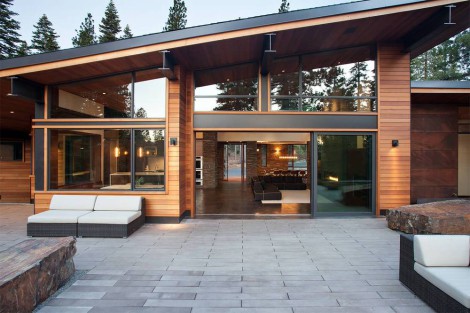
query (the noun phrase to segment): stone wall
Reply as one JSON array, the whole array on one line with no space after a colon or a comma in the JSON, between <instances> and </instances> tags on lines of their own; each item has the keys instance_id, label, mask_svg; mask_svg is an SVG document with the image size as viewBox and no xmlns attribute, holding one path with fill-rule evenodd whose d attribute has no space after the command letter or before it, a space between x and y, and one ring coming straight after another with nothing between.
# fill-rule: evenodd
<instances>
[{"instance_id":1,"label":"stone wall","mask_svg":"<svg viewBox=\"0 0 470 313\"><path fill-rule=\"evenodd\" d=\"M257 143L253 141L254 142L247 142L246 145L246 180L249 184L251 177L256 176L257 176L257 171L258 165L257 167L258 158L257 147Z\"/></svg>"},{"instance_id":2,"label":"stone wall","mask_svg":"<svg viewBox=\"0 0 470 313\"><path fill-rule=\"evenodd\" d=\"M218 154L217 143L217 132L204 132L202 143L203 167L203 183L202 188L213 188L217 187L218 183L217 173L218 171L217 152Z\"/></svg>"},{"instance_id":3,"label":"stone wall","mask_svg":"<svg viewBox=\"0 0 470 313\"><path fill-rule=\"evenodd\" d=\"M274 144L267 144L267 166L262 168L261 163L261 154L258 154L257 171L258 175L263 175L267 172L270 172L275 169L278 170L288 170L288 160L279 159L279 155L288 155L288 145ZM261 145L258 145L258 147L261 152Z\"/></svg>"}]
</instances>

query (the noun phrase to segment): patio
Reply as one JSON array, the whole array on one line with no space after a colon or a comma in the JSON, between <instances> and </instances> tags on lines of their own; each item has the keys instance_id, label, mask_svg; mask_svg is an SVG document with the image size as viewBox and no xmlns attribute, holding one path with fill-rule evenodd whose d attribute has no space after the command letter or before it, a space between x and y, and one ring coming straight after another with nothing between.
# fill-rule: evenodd
<instances>
[{"instance_id":1,"label":"patio","mask_svg":"<svg viewBox=\"0 0 470 313\"><path fill-rule=\"evenodd\" d=\"M50 299L38 312L94 312L139 312L232 313L253 312L257 313L352 312L396 313L433 311L398 282L398 263L399 233L388 230L385 218L339 218L335 219L263 220L187 220L178 225L162 224L147 224L127 239L77 239L78 252L74 258L77 270L88 271L55 298ZM0 251L26 239L26 219L33 211L32 205L0 205Z\"/></svg>"}]
</instances>

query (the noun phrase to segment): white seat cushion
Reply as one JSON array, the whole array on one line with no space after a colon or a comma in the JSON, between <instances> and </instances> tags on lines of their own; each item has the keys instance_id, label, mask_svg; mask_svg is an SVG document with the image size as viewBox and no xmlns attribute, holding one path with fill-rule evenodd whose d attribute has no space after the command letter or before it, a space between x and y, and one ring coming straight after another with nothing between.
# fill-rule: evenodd
<instances>
[{"instance_id":1,"label":"white seat cushion","mask_svg":"<svg viewBox=\"0 0 470 313\"><path fill-rule=\"evenodd\" d=\"M52 198L49 209L52 210L70 210L89 211L93 210L95 204L96 196L92 195L54 195Z\"/></svg>"},{"instance_id":2,"label":"white seat cushion","mask_svg":"<svg viewBox=\"0 0 470 313\"><path fill-rule=\"evenodd\" d=\"M94 207L94 211L140 211L141 209L142 197L138 196L98 196Z\"/></svg>"},{"instance_id":3,"label":"white seat cushion","mask_svg":"<svg viewBox=\"0 0 470 313\"><path fill-rule=\"evenodd\" d=\"M470 308L470 267L427 267L415 262L414 267L415 271L431 283L467 308Z\"/></svg>"},{"instance_id":4,"label":"white seat cushion","mask_svg":"<svg viewBox=\"0 0 470 313\"><path fill-rule=\"evenodd\" d=\"M414 238L414 260L425 266L443 266L447 267L452 266L469 266L470 260L470 236L462 235L416 235Z\"/></svg>"},{"instance_id":5,"label":"white seat cushion","mask_svg":"<svg viewBox=\"0 0 470 313\"><path fill-rule=\"evenodd\" d=\"M141 216L141 211L95 211L83 216L78 219L78 223L95 224L129 224L140 216Z\"/></svg>"},{"instance_id":6,"label":"white seat cushion","mask_svg":"<svg viewBox=\"0 0 470 313\"><path fill-rule=\"evenodd\" d=\"M50 210L34 215L28 217L28 223L77 223L79 217L83 216L87 214L91 214L91 211L66 210Z\"/></svg>"}]
</instances>

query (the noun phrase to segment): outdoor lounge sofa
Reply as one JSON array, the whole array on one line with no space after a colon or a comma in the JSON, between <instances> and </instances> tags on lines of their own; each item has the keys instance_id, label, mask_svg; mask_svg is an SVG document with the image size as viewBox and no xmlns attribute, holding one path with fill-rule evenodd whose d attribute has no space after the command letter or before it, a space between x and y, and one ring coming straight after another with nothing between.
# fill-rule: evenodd
<instances>
[{"instance_id":1,"label":"outdoor lounge sofa","mask_svg":"<svg viewBox=\"0 0 470 313\"><path fill-rule=\"evenodd\" d=\"M462 235L401 235L400 244L400 262L399 277L400 281L437 312L470 313L470 236Z\"/></svg>"},{"instance_id":2,"label":"outdoor lounge sofa","mask_svg":"<svg viewBox=\"0 0 470 313\"><path fill-rule=\"evenodd\" d=\"M74 236L87 237L127 237L135 231L145 223L145 211L143 203L143 198L139 196L101 196L79 195L53 195L49 210L29 217L27 227L27 235L34 237Z\"/></svg>"},{"instance_id":3,"label":"outdoor lounge sofa","mask_svg":"<svg viewBox=\"0 0 470 313\"><path fill-rule=\"evenodd\" d=\"M78 237L128 237L145 223L145 213L143 204L143 198L139 196L98 196L95 203L93 212L78 218Z\"/></svg>"},{"instance_id":4,"label":"outdoor lounge sofa","mask_svg":"<svg viewBox=\"0 0 470 313\"><path fill-rule=\"evenodd\" d=\"M93 210L97 196L93 195L54 195L51 200L49 210L38 214L33 215L28 217L27 230L27 235L34 237L52 237L73 236L77 236L77 226L78 218L84 215L91 213Z\"/></svg>"}]
</instances>

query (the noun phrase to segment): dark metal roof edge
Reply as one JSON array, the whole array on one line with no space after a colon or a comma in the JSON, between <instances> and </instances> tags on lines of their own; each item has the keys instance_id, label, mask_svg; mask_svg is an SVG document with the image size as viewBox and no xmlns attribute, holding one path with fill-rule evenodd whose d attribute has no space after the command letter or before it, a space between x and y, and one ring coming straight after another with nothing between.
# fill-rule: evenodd
<instances>
[{"instance_id":1,"label":"dark metal roof edge","mask_svg":"<svg viewBox=\"0 0 470 313\"><path fill-rule=\"evenodd\" d=\"M0 60L0 70L40 64L94 55L162 43L221 33L265 26L318 18L361 12L429 1L427 0L397 0L393 1L385 0L362 0L364 1L352 2L309 9L297 10L280 14L278 13L230 21L191 27L180 30L140 36L122 40L83 47L66 49L48 53L37 54L13 59Z\"/></svg>"},{"instance_id":2,"label":"dark metal roof edge","mask_svg":"<svg viewBox=\"0 0 470 313\"><path fill-rule=\"evenodd\" d=\"M470 81L412 81L411 84L411 88L434 89L470 89Z\"/></svg>"}]
</instances>

